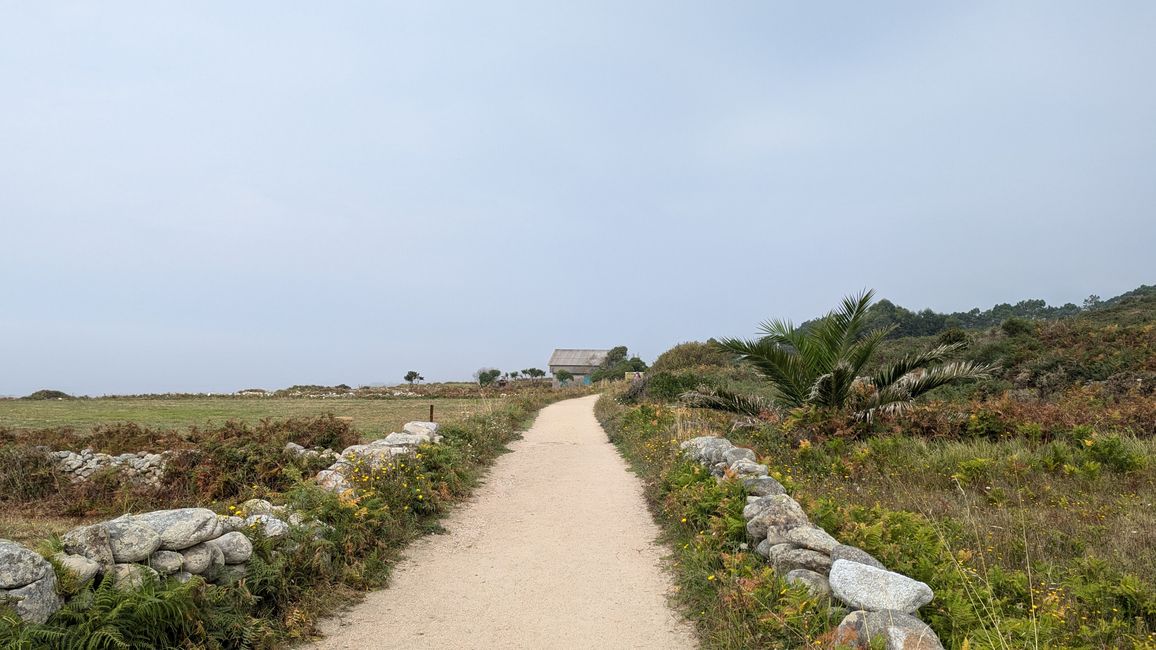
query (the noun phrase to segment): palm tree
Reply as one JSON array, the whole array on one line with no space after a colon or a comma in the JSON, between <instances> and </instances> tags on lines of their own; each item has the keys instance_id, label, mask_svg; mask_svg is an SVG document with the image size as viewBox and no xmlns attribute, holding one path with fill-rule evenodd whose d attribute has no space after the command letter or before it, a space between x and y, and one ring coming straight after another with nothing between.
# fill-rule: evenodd
<instances>
[{"instance_id":1,"label":"palm tree","mask_svg":"<svg viewBox=\"0 0 1156 650\"><path fill-rule=\"evenodd\" d=\"M874 294L873 290L843 299L841 307L802 329L783 319L767 321L760 325L761 338L753 340L723 338L717 345L753 365L758 372L771 381L777 390L779 402L788 407L810 406L835 410L851 409L860 417L870 420L877 413L897 413L909 409L915 399L933 389L957 381L986 378L994 367L970 362L945 363L950 355L963 347L963 343L941 345L920 354L910 355L867 376L862 374L891 328L864 330L866 315Z\"/></svg>"}]
</instances>

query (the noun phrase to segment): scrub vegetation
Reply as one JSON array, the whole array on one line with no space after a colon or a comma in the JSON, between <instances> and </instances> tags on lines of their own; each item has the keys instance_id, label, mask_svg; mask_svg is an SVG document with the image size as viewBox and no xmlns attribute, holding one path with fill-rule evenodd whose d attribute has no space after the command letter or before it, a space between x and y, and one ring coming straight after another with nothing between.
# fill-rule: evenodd
<instances>
[{"instance_id":1,"label":"scrub vegetation","mask_svg":"<svg viewBox=\"0 0 1156 650\"><path fill-rule=\"evenodd\" d=\"M678 442L697 435L724 434L737 444L752 447L816 522L845 543L863 548L892 568L930 584L937 597L920 612L949 648L1146 648L1156 646L1156 451L1156 288L1144 287L1121 297L1038 318L1014 316L980 329L948 327L932 335L892 337L891 323L877 319L846 342L851 350L873 330L891 330L851 377L846 400L829 400L827 387L843 381L830 369L810 375L811 390L786 393L771 369L736 359L729 341L680 344L658 358L647 381L619 387L599 401L598 413L616 442L647 482L648 494L673 543L680 599L709 647L830 647L826 634L841 614L781 582L747 546L741 511L745 501L736 481L718 484L704 469L679 459ZM985 371L902 401L904 408L863 413L879 391L874 379L928 350L950 348L937 363L967 364ZM815 336L822 320L801 327ZM930 368L912 378L935 376Z\"/></svg>"}]
</instances>

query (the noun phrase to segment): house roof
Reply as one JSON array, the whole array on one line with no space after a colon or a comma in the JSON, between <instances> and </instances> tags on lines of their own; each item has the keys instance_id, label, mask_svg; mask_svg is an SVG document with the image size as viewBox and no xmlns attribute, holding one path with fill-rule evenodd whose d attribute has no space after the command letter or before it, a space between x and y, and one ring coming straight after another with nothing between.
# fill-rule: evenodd
<instances>
[{"instance_id":1,"label":"house roof","mask_svg":"<svg viewBox=\"0 0 1156 650\"><path fill-rule=\"evenodd\" d=\"M593 349L555 349L548 363L549 366L600 366L606 359L610 350Z\"/></svg>"}]
</instances>

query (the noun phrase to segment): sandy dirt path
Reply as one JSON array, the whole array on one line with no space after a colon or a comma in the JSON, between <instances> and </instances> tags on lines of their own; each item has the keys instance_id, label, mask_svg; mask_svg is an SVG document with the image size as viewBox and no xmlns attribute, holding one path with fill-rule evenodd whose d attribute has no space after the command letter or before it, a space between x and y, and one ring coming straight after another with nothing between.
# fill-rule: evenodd
<instances>
[{"instance_id":1,"label":"sandy dirt path","mask_svg":"<svg viewBox=\"0 0 1156 650\"><path fill-rule=\"evenodd\" d=\"M398 565L389 588L369 594L364 601L321 627L326 636L315 645L321 648L695 648L693 634L665 602L672 584L661 565L663 549L654 542L659 530L646 507L640 484L608 440L593 415L594 397L563 401L543 409L532 428L498 460L473 498L444 521L448 534L427 536L415 542Z\"/></svg>"}]
</instances>

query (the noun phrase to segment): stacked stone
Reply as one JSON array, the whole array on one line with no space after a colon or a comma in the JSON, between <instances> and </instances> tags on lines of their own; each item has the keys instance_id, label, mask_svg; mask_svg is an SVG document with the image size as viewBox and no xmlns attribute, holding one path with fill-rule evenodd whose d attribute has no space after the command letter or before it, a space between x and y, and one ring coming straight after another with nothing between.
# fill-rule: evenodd
<instances>
[{"instance_id":1,"label":"stacked stone","mask_svg":"<svg viewBox=\"0 0 1156 650\"><path fill-rule=\"evenodd\" d=\"M811 523L802 508L769 473L767 466L759 463L752 450L735 446L725 438L706 436L683 441L681 448L685 456L707 467L721 480L730 476L742 481L749 496L743 513L755 552L766 559L787 582L804 586L814 595L834 597L854 610L842 621L835 634L838 643L855 648L871 648L872 639L883 639L885 648L909 650L942 650L941 642L931 628L914 616L917 610L932 600L933 592L926 584L886 569L882 563L861 549L842 544L821 528Z\"/></svg>"},{"instance_id":2,"label":"stacked stone","mask_svg":"<svg viewBox=\"0 0 1156 650\"><path fill-rule=\"evenodd\" d=\"M118 588L132 588L140 585L146 576L170 576L185 582L195 574L217 583L231 582L245 574L245 565L251 557L253 548L247 533L262 525L267 532L283 535L288 532L288 525L277 519L279 526L271 531L269 525L236 517L223 517L205 508L184 508L121 516L112 520L74 529L62 537L64 552L55 558L83 583L100 574L112 579Z\"/></svg>"},{"instance_id":3,"label":"stacked stone","mask_svg":"<svg viewBox=\"0 0 1156 650\"><path fill-rule=\"evenodd\" d=\"M292 442L288 442L283 450L287 454L310 458L317 458L334 459L339 455L331 449L310 448L306 448L299 444Z\"/></svg>"},{"instance_id":4,"label":"stacked stone","mask_svg":"<svg viewBox=\"0 0 1156 650\"><path fill-rule=\"evenodd\" d=\"M62 536L63 551L52 558L83 585L101 575L121 590L139 587L147 576L169 576L184 582L197 574L220 585L243 577L253 550L248 534L260 529L268 537L284 537L289 531L289 524L267 512L253 513L248 518L220 516L205 508L184 508L121 516L112 520L73 529ZM56 575L50 563L34 551L10 541L0 539L0 599L11 602L18 615L28 622L43 623L62 605L56 591ZM273 507L264 501L253 504L258 511L262 504Z\"/></svg>"},{"instance_id":5,"label":"stacked stone","mask_svg":"<svg viewBox=\"0 0 1156 650\"><path fill-rule=\"evenodd\" d=\"M86 480L95 472L108 468L115 468L137 483L152 486L159 486L164 474L168 458L173 452L152 453L148 452L126 453L115 456L103 453L97 453L87 447L80 452L64 451L51 452L51 456L55 458L60 469L67 474L74 483Z\"/></svg>"},{"instance_id":6,"label":"stacked stone","mask_svg":"<svg viewBox=\"0 0 1156 650\"><path fill-rule=\"evenodd\" d=\"M365 469L375 470L391 462L395 456L406 456L413 455L420 444L438 444L443 437L438 433L439 424L432 422L413 421L404 425L402 433L394 432L383 438L370 443L350 446L343 450L331 466L317 474L315 481L326 490L339 493L352 489L348 476L360 462Z\"/></svg>"},{"instance_id":7,"label":"stacked stone","mask_svg":"<svg viewBox=\"0 0 1156 650\"><path fill-rule=\"evenodd\" d=\"M35 623L44 623L61 605L57 592L57 581L55 573L50 563L34 551L12 541L0 539L0 602L9 603L22 619Z\"/></svg>"}]
</instances>

